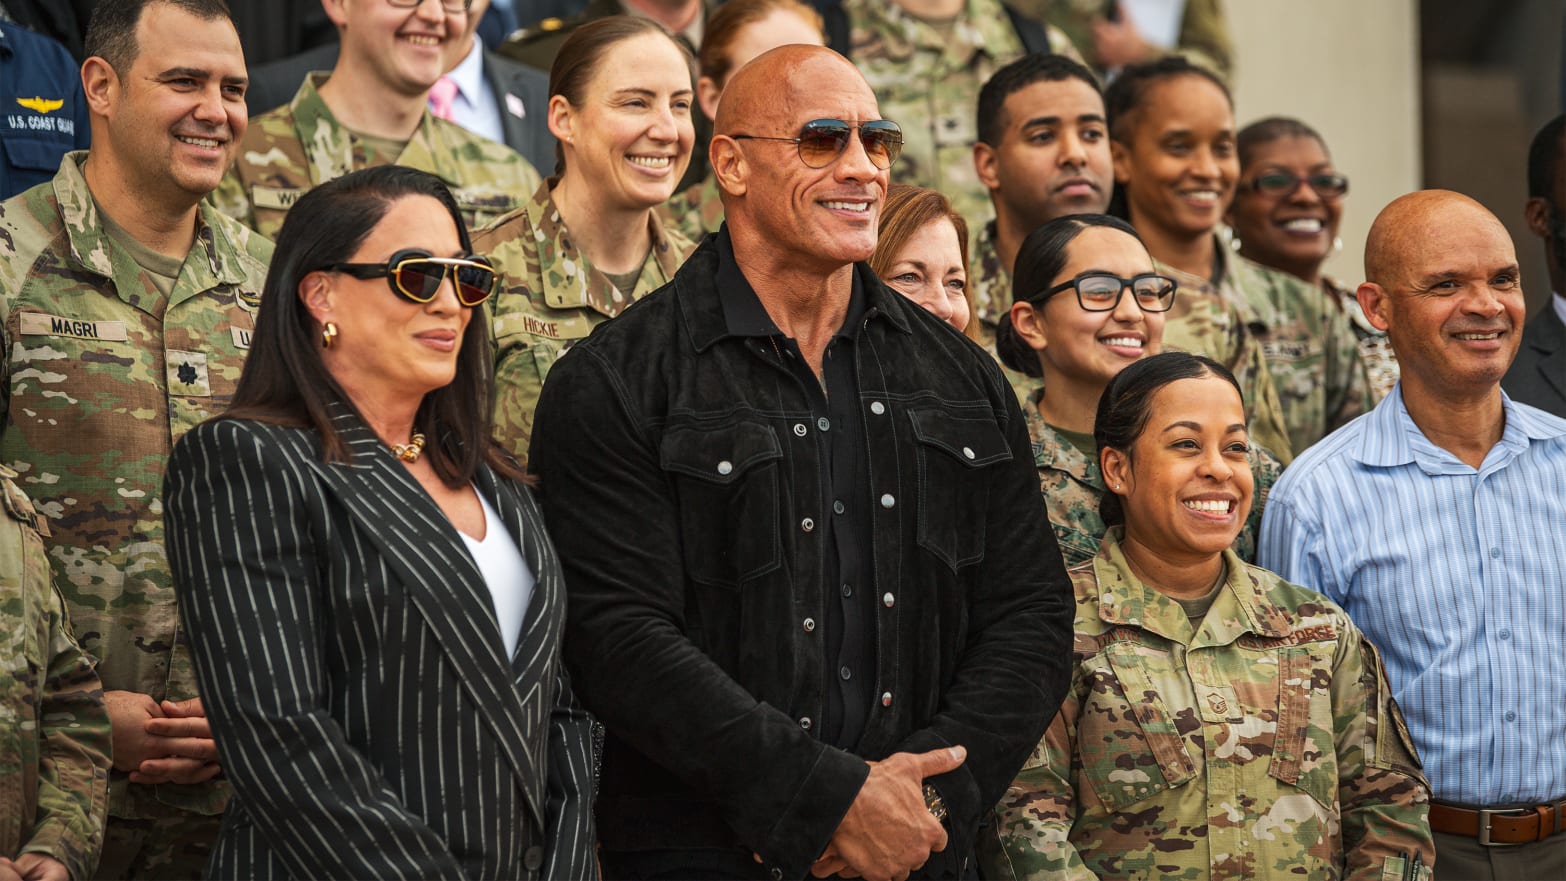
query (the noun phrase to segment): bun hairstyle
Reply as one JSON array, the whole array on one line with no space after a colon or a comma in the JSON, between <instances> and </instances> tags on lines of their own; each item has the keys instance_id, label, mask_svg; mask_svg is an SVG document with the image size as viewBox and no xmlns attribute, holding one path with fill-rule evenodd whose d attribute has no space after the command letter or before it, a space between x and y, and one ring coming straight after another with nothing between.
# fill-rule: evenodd
<instances>
[{"instance_id":1,"label":"bun hairstyle","mask_svg":"<svg viewBox=\"0 0 1566 881\"><path fill-rule=\"evenodd\" d=\"M1147 94L1153 85L1172 78L1191 75L1201 77L1218 87L1231 107L1233 103L1232 94L1223 79L1207 68L1194 64L1181 55L1169 55L1153 61L1126 66L1105 90L1104 97L1109 133L1112 141L1129 146L1140 114L1146 110ZM1117 183L1107 211L1114 216L1129 219L1129 208L1126 200L1125 187Z\"/></svg>"},{"instance_id":2,"label":"bun hairstyle","mask_svg":"<svg viewBox=\"0 0 1566 881\"><path fill-rule=\"evenodd\" d=\"M1114 449L1130 457L1133 446L1145 429L1150 418L1153 399L1165 386L1180 380L1216 376L1232 385L1243 402L1243 395L1233 375L1226 367L1210 358L1185 352L1165 352L1134 361L1112 379L1101 396L1097 407L1093 435L1100 460L1103 449ZM1099 513L1106 527L1123 525L1125 521L1120 495L1106 491L1100 502Z\"/></svg>"},{"instance_id":3,"label":"bun hairstyle","mask_svg":"<svg viewBox=\"0 0 1566 881\"><path fill-rule=\"evenodd\" d=\"M1122 219L1104 214L1081 214L1055 218L1030 233L1019 248L1012 274L1013 302L1028 302L1039 308L1046 298L1041 298L1042 293L1051 288L1069 262L1069 246L1084 230L1097 227L1118 230L1142 243L1142 239L1135 229ZM1010 322L1009 307L998 322L996 341L997 353L1004 364L1011 369L1033 377L1042 377L1042 369L1035 351L1016 331Z\"/></svg>"},{"instance_id":4,"label":"bun hairstyle","mask_svg":"<svg viewBox=\"0 0 1566 881\"><path fill-rule=\"evenodd\" d=\"M716 8L707 22L702 37L699 57L699 73L721 87L732 72L731 48L745 28L768 17L774 12L783 11L792 13L819 32L825 42L824 23L821 14L813 7L797 0L729 0Z\"/></svg>"}]
</instances>

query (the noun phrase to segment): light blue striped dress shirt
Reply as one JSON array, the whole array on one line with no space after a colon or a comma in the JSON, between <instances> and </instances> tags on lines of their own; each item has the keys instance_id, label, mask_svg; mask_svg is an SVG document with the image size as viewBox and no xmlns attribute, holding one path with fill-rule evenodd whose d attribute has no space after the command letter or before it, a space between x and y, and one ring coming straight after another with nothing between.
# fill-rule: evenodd
<instances>
[{"instance_id":1,"label":"light blue striped dress shirt","mask_svg":"<svg viewBox=\"0 0 1566 881\"><path fill-rule=\"evenodd\" d=\"M1375 408L1308 449L1286 470L1268 497L1257 562L1291 582L1318 589L1340 604L1382 651L1395 697L1404 710L1436 799L1482 806L1545 802L1566 797L1566 421L1504 397L1505 431L1477 471L1425 438L1404 407L1400 384Z\"/></svg>"}]
</instances>

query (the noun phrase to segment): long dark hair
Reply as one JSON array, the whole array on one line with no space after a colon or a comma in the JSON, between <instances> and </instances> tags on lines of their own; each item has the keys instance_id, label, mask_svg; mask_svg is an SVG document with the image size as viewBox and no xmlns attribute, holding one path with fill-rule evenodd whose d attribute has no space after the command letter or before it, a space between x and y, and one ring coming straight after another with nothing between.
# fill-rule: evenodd
<instances>
[{"instance_id":1,"label":"long dark hair","mask_svg":"<svg viewBox=\"0 0 1566 881\"><path fill-rule=\"evenodd\" d=\"M1014 265L1012 291L1014 302L1024 301L1040 305L1035 299L1048 289L1069 262L1069 245L1086 229L1097 227L1117 230L1143 242L1136 230L1121 218L1100 214L1080 214L1056 218L1037 228L1026 237L1021 245ZM1042 369L1036 353L1016 331L1010 320L1009 310L1001 315L997 330L996 345L999 356L1007 367L1033 377L1042 377Z\"/></svg>"},{"instance_id":2,"label":"long dark hair","mask_svg":"<svg viewBox=\"0 0 1566 881\"><path fill-rule=\"evenodd\" d=\"M263 289L250 351L230 408L220 418L239 418L316 430L321 435L325 461L351 461L351 455L331 420L330 407L336 403L358 410L328 370L321 357L320 328L297 293L304 276L333 263L348 261L397 199L427 195L439 201L453 220L464 252L471 252L471 241L453 195L433 174L393 165L359 170L314 188L299 199L284 220ZM493 379L487 324L481 312L472 317L462 338L454 381L425 395L415 416L415 429L434 441L426 453L443 483L454 488L471 482L481 464L487 464L513 479L521 474L492 442Z\"/></svg>"},{"instance_id":3,"label":"long dark hair","mask_svg":"<svg viewBox=\"0 0 1566 881\"><path fill-rule=\"evenodd\" d=\"M1156 60L1127 66L1105 90L1104 95L1107 121L1111 140L1130 147L1139 115L1147 110L1146 96L1154 84L1181 76L1195 76L1205 79L1219 88L1232 110L1233 104L1232 94L1222 78L1207 68L1194 64L1181 55L1170 55ZM1107 213L1130 220L1126 187L1117 181Z\"/></svg>"},{"instance_id":4,"label":"long dark hair","mask_svg":"<svg viewBox=\"0 0 1566 881\"><path fill-rule=\"evenodd\" d=\"M1130 458L1132 447L1145 429L1150 418L1153 399L1165 386L1180 380L1216 376L1232 385L1243 401L1243 393L1231 372L1217 361L1202 355L1174 351L1152 355L1131 363L1112 379L1101 396L1097 408L1093 434L1100 461L1103 449L1115 449ZM1100 501L1099 513L1106 527L1124 525L1125 519L1119 495L1106 491Z\"/></svg>"}]
</instances>

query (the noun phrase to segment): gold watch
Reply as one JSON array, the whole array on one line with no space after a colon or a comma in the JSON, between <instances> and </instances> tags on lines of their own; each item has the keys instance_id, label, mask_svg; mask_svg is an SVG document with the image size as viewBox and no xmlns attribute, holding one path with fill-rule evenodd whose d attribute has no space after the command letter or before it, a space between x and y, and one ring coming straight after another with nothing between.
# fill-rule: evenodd
<instances>
[{"instance_id":1,"label":"gold watch","mask_svg":"<svg viewBox=\"0 0 1566 881\"><path fill-rule=\"evenodd\" d=\"M944 822L947 817L947 807L938 790L932 784L924 783L923 788L924 801L928 811L940 822Z\"/></svg>"}]
</instances>

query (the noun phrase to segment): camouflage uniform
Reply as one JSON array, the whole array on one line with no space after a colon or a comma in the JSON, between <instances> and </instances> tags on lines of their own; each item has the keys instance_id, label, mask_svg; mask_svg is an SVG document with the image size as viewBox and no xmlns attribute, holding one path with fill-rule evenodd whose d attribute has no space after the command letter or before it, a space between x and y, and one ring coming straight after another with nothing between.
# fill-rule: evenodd
<instances>
[{"instance_id":1,"label":"camouflage uniform","mask_svg":"<svg viewBox=\"0 0 1566 881\"><path fill-rule=\"evenodd\" d=\"M1227 79L1233 74L1233 45L1226 19L1219 0L1185 0L1175 52ZM1091 25L1094 18L1102 15L1106 6L1105 0L1016 0L1017 8L1060 27L1071 40L1091 54L1094 46Z\"/></svg>"},{"instance_id":2,"label":"camouflage uniform","mask_svg":"<svg viewBox=\"0 0 1566 881\"><path fill-rule=\"evenodd\" d=\"M1368 375L1359 354L1358 343L1341 311L1330 303L1324 291L1287 274L1273 270L1228 251L1218 246L1218 285L1161 264L1159 268L1179 281L1183 296L1194 290L1216 292L1236 306L1253 335L1259 340L1280 401L1292 452L1298 453L1374 406Z\"/></svg>"},{"instance_id":3,"label":"camouflage uniform","mask_svg":"<svg viewBox=\"0 0 1566 881\"><path fill-rule=\"evenodd\" d=\"M42 538L49 532L47 523L15 483L16 472L0 464L0 612L6 625L0 636L0 659L6 666L0 680L0 809L0 856L11 858L30 852L43 853L63 863L73 879L87 879L97 864L105 817L112 736L101 684L89 659L73 638L61 596L52 588L50 567Z\"/></svg>"},{"instance_id":4,"label":"camouflage uniform","mask_svg":"<svg viewBox=\"0 0 1566 881\"><path fill-rule=\"evenodd\" d=\"M1097 558L1071 570L1077 599L1073 683L1060 712L998 806L996 832L981 842L986 877L1084 879L1403 878L1403 853L1417 851L1426 867L1434 860L1428 821L1429 790L1375 649L1332 601L1225 553L1228 577L1195 633L1179 604L1136 579L1122 555L1120 529L1110 530Z\"/></svg>"},{"instance_id":5,"label":"camouflage uniform","mask_svg":"<svg viewBox=\"0 0 1566 881\"><path fill-rule=\"evenodd\" d=\"M1354 291L1342 287L1334 279L1323 277L1322 284L1330 299L1340 307L1355 336L1360 357L1365 366L1374 400L1378 402L1389 393L1400 377L1400 369L1387 334L1371 324L1359 304Z\"/></svg>"},{"instance_id":6,"label":"camouflage uniform","mask_svg":"<svg viewBox=\"0 0 1566 881\"><path fill-rule=\"evenodd\" d=\"M723 222L725 215L719 189L714 176L708 175L697 185L676 193L672 198L657 208L658 215L665 227L676 230L684 237L694 243L698 242L708 233L716 233Z\"/></svg>"},{"instance_id":7,"label":"camouflage uniform","mask_svg":"<svg viewBox=\"0 0 1566 881\"><path fill-rule=\"evenodd\" d=\"M318 73L309 76L289 104L252 119L237 160L211 198L224 213L274 240L292 203L313 187L361 168L393 163L433 173L451 189L470 231L520 206L524 194L534 191L541 178L527 161L506 145L492 142L425 111L421 124L398 157L372 155L362 140L340 124L316 91L327 75Z\"/></svg>"},{"instance_id":8,"label":"camouflage uniform","mask_svg":"<svg viewBox=\"0 0 1566 881\"><path fill-rule=\"evenodd\" d=\"M1041 490L1065 564L1069 568L1090 560L1098 553L1105 525L1099 513L1100 502L1107 491L1097 461L1076 448L1068 439L1046 423L1039 409L1043 394L1042 389L1024 401L1023 410L1027 423ZM1267 496L1284 468L1270 452L1253 444L1249 447L1249 461L1254 481L1252 509L1233 546L1236 553L1247 562L1254 561L1256 554L1256 541Z\"/></svg>"},{"instance_id":9,"label":"camouflage uniform","mask_svg":"<svg viewBox=\"0 0 1566 881\"><path fill-rule=\"evenodd\" d=\"M1229 368L1239 383L1244 397L1250 440L1266 450L1284 466L1293 460L1293 450L1271 374L1266 368L1262 349L1241 319L1239 309L1205 286L1194 286L1182 281L1171 312L1167 313L1162 349L1185 351L1208 356ZM981 226L972 246L970 287L974 290L981 344L994 356L997 324L1013 303L1010 274L1001 264L994 245L994 221ZM1026 399L1043 384L1042 380L1002 367L1020 400Z\"/></svg>"},{"instance_id":10,"label":"camouflage uniform","mask_svg":"<svg viewBox=\"0 0 1566 881\"><path fill-rule=\"evenodd\" d=\"M526 207L501 219L474 236L474 251L492 258L501 277L500 287L488 306L495 356L497 395L495 414L495 434L506 448L522 459L526 455L539 393L553 363L575 342L587 336L596 325L619 314L632 302L668 283L693 246L674 230L665 228L653 211L648 223L653 243L634 290L626 297L578 251L549 194L555 179L551 179L539 187Z\"/></svg>"},{"instance_id":11,"label":"camouflage uniform","mask_svg":"<svg viewBox=\"0 0 1566 881\"><path fill-rule=\"evenodd\" d=\"M1024 46L999 0L968 0L948 39L935 27L912 16L889 0L843 0L842 6L849 24L851 50L848 54L873 89L883 117L900 123L906 140L900 157L891 169L892 180L938 190L950 198L955 208L974 226L993 215L988 191L979 181L971 153L978 136L974 109L981 86L1000 68L1024 55ZM1048 39L1053 50L1070 57L1081 58L1059 29L1049 28Z\"/></svg>"},{"instance_id":12,"label":"camouflage uniform","mask_svg":"<svg viewBox=\"0 0 1566 881\"><path fill-rule=\"evenodd\" d=\"M224 409L240 376L272 244L202 203L195 240L167 302L133 258L105 234L80 166L86 153L68 153L54 179L0 204L0 312L5 332L0 339L0 408L8 421L0 431L0 461L17 471L53 533L47 545L55 577L82 648L97 659L102 686L179 702L198 696L186 637L180 628L163 539L161 490L165 465L173 443L189 428ZM221 814L228 795L226 783L141 785L112 773L108 809L113 819Z\"/></svg>"}]
</instances>

